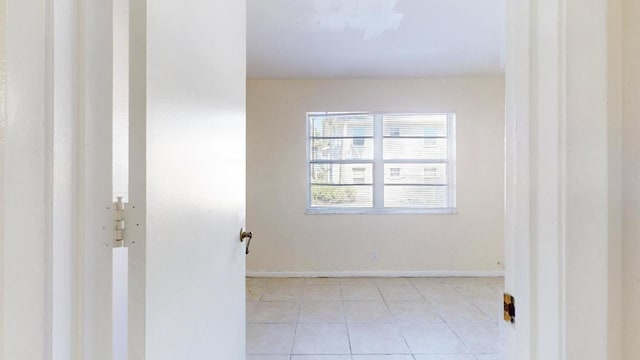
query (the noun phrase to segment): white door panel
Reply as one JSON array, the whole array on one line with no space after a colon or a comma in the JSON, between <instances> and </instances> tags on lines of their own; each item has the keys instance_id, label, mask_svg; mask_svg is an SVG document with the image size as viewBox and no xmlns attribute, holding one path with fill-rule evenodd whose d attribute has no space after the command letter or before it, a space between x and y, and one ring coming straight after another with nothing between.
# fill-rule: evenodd
<instances>
[{"instance_id":1,"label":"white door panel","mask_svg":"<svg viewBox=\"0 0 640 360\"><path fill-rule=\"evenodd\" d=\"M244 225L245 179L245 9L243 1L224 1L194 0L183 2L164 0L147 3L147 49L146 193L146 359L242 359L244 355L244 287L245 255L239 237L240 228Z\"/></svg>"}]
</instances>

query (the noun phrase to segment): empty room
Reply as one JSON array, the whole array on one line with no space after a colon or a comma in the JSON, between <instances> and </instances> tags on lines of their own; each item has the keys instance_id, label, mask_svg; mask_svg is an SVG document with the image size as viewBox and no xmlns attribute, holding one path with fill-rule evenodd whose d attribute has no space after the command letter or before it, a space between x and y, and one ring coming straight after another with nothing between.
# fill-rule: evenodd
<instances>
[{"instance_id":1,"label":"empty room","mask_svg":"<svg viewBox=\"0 0 640 360\"><path fill-rule=\"evenodd\" d=\"M501 338L504 237L504 181L505 93L504 89L505 5L503 1L400 1L248 0L247 13L247 227L253 232L247 257L247 353L250 360L366 360L486 360L503 359Z\"/></svg>"}]
</instances>

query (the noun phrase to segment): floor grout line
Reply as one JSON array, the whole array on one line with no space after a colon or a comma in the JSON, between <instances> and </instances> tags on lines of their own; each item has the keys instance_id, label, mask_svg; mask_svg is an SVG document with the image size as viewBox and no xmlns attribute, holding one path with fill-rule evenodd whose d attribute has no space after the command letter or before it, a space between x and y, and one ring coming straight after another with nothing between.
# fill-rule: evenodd
<instances>
[{"instance_id":1,"label":"floor grout line","mask_svg":"<svg viewBox=\"0 0 640 360\"><path fill-rule=\"evenodd\" d=\"M298 305L298 314L296 324L294 331L290 353L290 357L289 355L290 360L293 358L295 343L297 335L298 326L300 322L301 311L302 309L302 304L304 301L304 284L306 281L305 279L303 283L303 288L301 296L300 302Z\"/></svg>"},{"instance_id":2,"label":"floor grout line","mask_svg":"<svg viewBox=\"0 0 640 360\"><path fill-rule=\"evenodd\" d=\"M332 325L345 324L349 354L334 354L340 356L349 357L353 360L355 355L362 355L360 354L354 354L349 324L379 324L379 322L350 322L348 317L346 305L350 302L377 302L381 300L356 299L357 297L350 300L345 299L345 288L350 287L374 287L377 294L384 304L384 308L390 317L390 322L383 322L386 324L390 324L399 334L408 351L407 353L394 353L389 355L405 355L406 359L410 358L416 360L419 354L414 352L410 345L403 328L400 323L400 318L391 310L390 301L424 303L433 310L438 319L451 331L465 348L469 357L480 360L479 353L474 353L466 342L459 333L451 326L451 322L446 319L438 309L431 301L427 289L421 291L412 279L407 279L409 287L420 296L414 298L412 294L405 294L401 292L397 294L393 292L385 296L384 286L391 288L408 286L402 282L396 284L392 282L384 283L372 279L372 284L365 282L362 285L356 282L347 284L339 280L337 283L328 282L311 283L308 278L304 278L302 282L303 286L290 285L295 283L284 282L276 285L267 281L264 286L265 291L261 294L257 300L251 300L247 299L247 303L252 302L262 303L267 302L278 302L298 305L295 323L291 322L277 322L261 321L257 322L247 319L247 324L295 324L290 351L289 355L281 355L291 360L295 360L294 356L303 355L294 353L295 346L299 328L302 317L302 311L305 304L316 302L319 303L339 303L342 313L342 322L322 322L322 311L317 322L309 322L309 324L321 325L334 324ZM443 282L442 284L451 289L460 296L462 300L473 305L473 308L489 319L491 323L496 323L495 319L478 306L476 302L485 300L482 290L475 295L479 295L474 298L475 288L473 284L469 288L463 289L467 284L460 282L449 284ZM302 287L301 292L296 301L290 299L284 300L276 300L267 301L263 300L268 293L268 289L287 288L295 288ZM306 299L307 289L320 286L331 287L336 287L339 292L339 300L335 300L329 296L325 299L321 291L317 294L317 288L310 295L314 297L313 299ZM480 287L486 287L491 290L493 288L480 283ZM500 355L488 353L483 355ZM460 321L468 324L471 321ZM463 290L469 290L466 295ZM256 314L252 314L255 320ZM473 321L476 322L485 322L483 321ZM324 356L328 357L326 353ZM257 308L253 310L255 312Z\"/></svg>"},{"instance_id":3,"label":"floor grout line","mask_svg":"<svg viewBox=\"0 0 640 360\"><path fill-rule=\"evenodd\" d=\"M413 354L412 348L410 347L405 335L400 326L397 322L397 320L394 315L389 306L387 300L382 292L382 291L379 284L377 284L378 290L388 311L391 316L393 323L400 333L401 336L406 346L410 353L411 354Z\"/></svg>"},{"instance_id":4,"label":"floor grout line","mask_svg":"<svg viewBox=\"0 0 640 360\"><path fill-rule=\"evenodd\" d=\"M344 302L344 296L342 290L342 285L343 284L339 283L340 287L341 305L342 307L343 317L345 321L345 325L347 332L347 339L349 347L350 357L353 360L353 352L351 339L348 321L347 318L346 310Z\"/></svg>"}]
</instances>

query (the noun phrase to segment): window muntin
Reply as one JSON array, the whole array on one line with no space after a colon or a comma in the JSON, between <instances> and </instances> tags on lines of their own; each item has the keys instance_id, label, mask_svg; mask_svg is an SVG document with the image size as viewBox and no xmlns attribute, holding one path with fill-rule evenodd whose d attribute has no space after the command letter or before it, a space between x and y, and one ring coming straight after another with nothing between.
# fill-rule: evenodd
<instances>
[{"instance_id":1,"label":"window muntin","mask_svg":"<svg viewBox=\"0 0 640 360\"><path fill-rule=\"evenodd\" d=\"M356 139L364 141L359 145L354 143L355 139L344 139L311 138L311 146L312 150L311 157L312 161L325 160L329 161L340 160L373 160L373 152L374 146L373 139Z\"/></svg>"},{"instance_id":2,"label":"window muntin","mask_svg":"<svg viewBox=\"0 0 640 360\"><path fill-rule=\"evenodd\" d=\"M308 117L309 165L309 194L308 211L312 213L333 212L390 212L397 211L420 212L454 212L455 205L455 116L451 114L412 114L358 113L354 114L336 113L309 113Z\"/></svg>"},{"instance_id":3,"label":"window muntin","mask_svg":"<svg viewBox=\"0 0 640 360\"><path fill-rule=\"evenodd\" d=\"M311 177L310 187L311 195L311 202L320 207L343 207L347 208L360 207L373 207L373 164L367 164L333 163L312 164L310 169Z\"/></svg>"},{"instance_id":4,"label":"window muntin","mask_svg":"<svg viewBox=\"0 0 640 360\"><path fill-rule=\"evenodd\" d=\"M427 164L419 164L404 163L400 164L394 163L384 163L384 185L405 184L434 185L447 185L447 164L437 164L433 163Z\"/></svg>"}]
</instances>

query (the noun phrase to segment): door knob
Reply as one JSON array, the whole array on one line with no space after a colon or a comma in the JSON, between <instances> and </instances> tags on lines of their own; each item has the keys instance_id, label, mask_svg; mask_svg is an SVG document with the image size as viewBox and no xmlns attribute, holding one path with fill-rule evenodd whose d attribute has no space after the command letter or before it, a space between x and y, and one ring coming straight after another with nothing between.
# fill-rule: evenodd
<instances>
[{"instance_id":1,"label":"door knob","mask_svg":"<svg viewBox=\"0 0 640 360\"><path fill-rule=\"evenodd\" d=\"M240 232L240 241L243 242L244 242L245 239L249 239L247 240L246 249L246 254L249 254L249 249L250 243L252 239L253 234L250 232L244 231L244 229L241 229Z\"/></svg>"}]
</instances>

